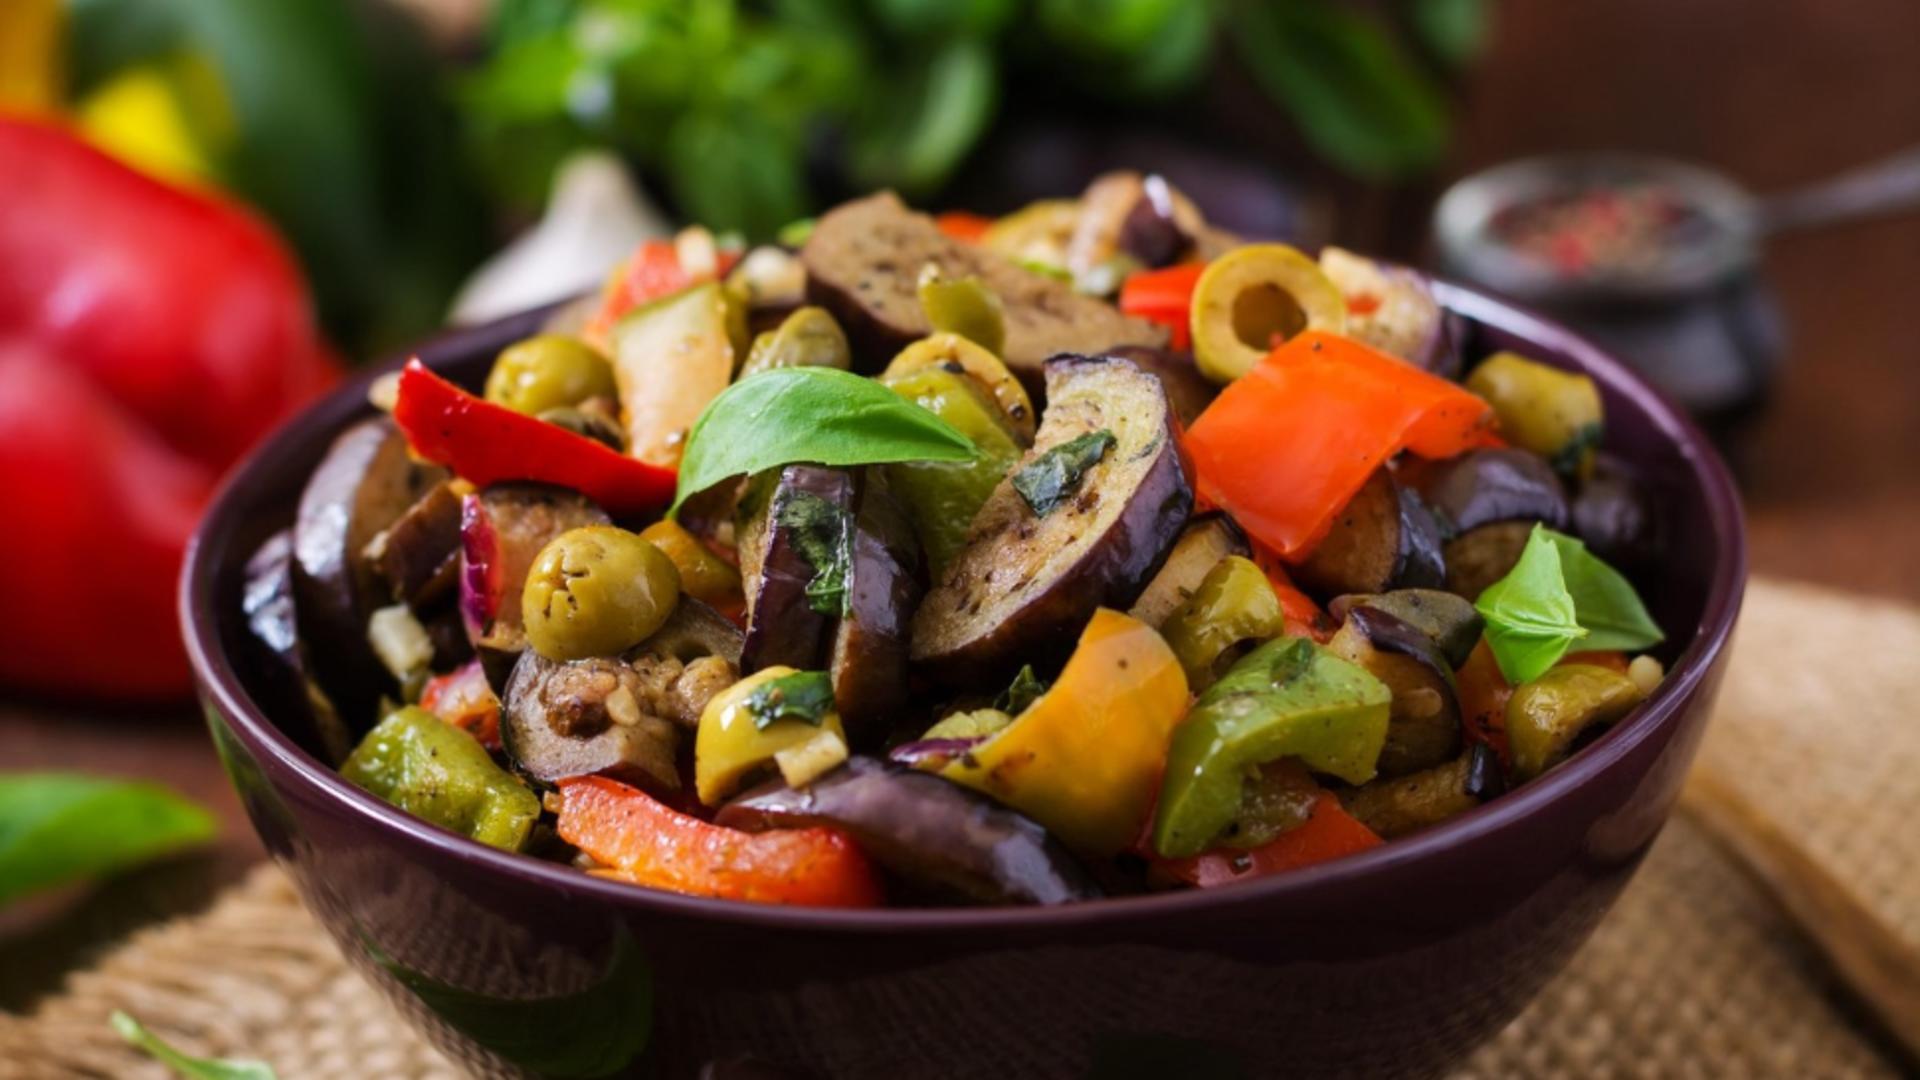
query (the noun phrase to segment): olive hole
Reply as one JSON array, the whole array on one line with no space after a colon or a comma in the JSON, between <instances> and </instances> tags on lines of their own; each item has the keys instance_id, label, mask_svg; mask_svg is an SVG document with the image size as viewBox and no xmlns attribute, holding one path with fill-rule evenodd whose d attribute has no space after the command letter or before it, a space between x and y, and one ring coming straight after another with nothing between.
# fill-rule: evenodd
<instances>
[{"instance_id":1,"label":"olive hole","mask_svg":"<svg viewBox=\"0 0 1920 1080\"><path fill-rule=\"evenodd\" d=\"M1293 295L1275 283L1267 282L1242 289L1234 299L1232 314L1233 329L1238 339L1250 348L1263 353L1273 348L1277 341L1289 339L1306 328L1308 320L1305 312Z\"/></svg>"}]
</instances>

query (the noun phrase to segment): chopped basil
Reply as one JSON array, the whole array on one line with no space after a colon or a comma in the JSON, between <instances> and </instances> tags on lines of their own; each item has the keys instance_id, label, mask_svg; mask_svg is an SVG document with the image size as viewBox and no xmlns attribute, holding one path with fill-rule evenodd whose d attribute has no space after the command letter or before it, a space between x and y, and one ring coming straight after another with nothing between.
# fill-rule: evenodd
<instances>
[{"instance_id":1,"label":"chopped basil","mask_svg":"<svg viewBox=\"0 0 1920 1080\"><path fill-rule=\"evenodd\" d=\"M1044 517L1075 496L1088 470L1097 463L1116 445L1117 439L1110 430L1103 429L1082 435L1051 448L1014 474L1012 485L1036 516Z\"/></svg>"},{"instance_id":2,"label":"chopped basil","mask_svg":"<svg viewBox=\"0 0 1920 1080\"><path fill-rule=\"evenodd\" d=\"M1575 473L1588 452L1598 447L1603 439L1604 425L1596 422L1581 427L1568 442L1552 455L1549 463L1555 470L1564 474Z\"/></svg>"},{"instance_id":3,"label":"chopped basil","mask_svg":"<svg viewBox=\"0 0 1920 1080\"><path fill-rule=\"evenodd\" d=\"M803 671L771 679L755 688L747 697L745 706L753 717L756 729L763 730L780 719L797 719L818 727L835 705L830 675L823 671Z\"/></svg>"},{"instance_id":4,"label":"chopped basil","mask_svg":"<svg viewBox=\"0 0 1920 1080\"><path fill-rule=\"evenodd\" d=\"M823 615L845 616L849 602L848 579L851 562L852 523L850 514L843 508L810 492L796 490L776 510L776 524L792 531L801 554L815 570L805 589L810 609Z\"/></svg>"},{"instance_id":5,"label":"chopped basil","mask_svg":"<svg viewBox=\"0 0 1920 1080\"><path fill-rule=\"evenodd\" d=\"M1009 686L995 700L993 708L1011 716L1017 716L1048 691L1048 684L1036 675L1031 665L1024 665Z\"/></svg>"}]
</instances>

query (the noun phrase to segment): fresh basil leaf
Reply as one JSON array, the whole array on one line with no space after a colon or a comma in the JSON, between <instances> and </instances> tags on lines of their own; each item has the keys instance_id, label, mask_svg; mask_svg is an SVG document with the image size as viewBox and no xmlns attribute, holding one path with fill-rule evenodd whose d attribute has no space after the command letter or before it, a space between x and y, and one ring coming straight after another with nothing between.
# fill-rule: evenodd
<instances>
[{"instance_id":1,"label":"fresh basil leaf","mask_svg":"<svg viewBox=\"0 0 1920 1080\"><path fill-rule=\"evenodd\" d=\"M732 385L707 406L692 429L683 454L671 515L686 498L731 477L798 462L842 466L920 461L968 461L975 456L974 442L930 412L872 380L836 369L792 366L756 373Z\"/></svg>"},{"instance_id":2,"label":"fresh basil leaf","mask_svg":"<svg viewBox=\"0 0 1920 1080\"><path fill-rule=\"evenodd\" d=\"M843 508L811 492L795 491L782 502L776 513L776 524L791 530L801 554L815 570L805 589L809 607L821 615L846 616L849 602L848 579L851 562L852 523L850 514Z\"/></svg>"},{"instance_id":3,"label":"fresh basil leaf","mask_svg":"<svg viewBox=\"0 0 1920 1080\"><path fill-rule=\"evenodd\" d=\"M1298 678L1310 669L1315 657L1315 651L1312 642L1305 638L1294 638L1290 645L1274 652L1269 671L1269 677L1275 689L1281 688Z\"/></svg>"},{"instance_id":4,"label":"fresh basil leaf","mask_svg":"<svg viewBox=\"0 0 1920 1080\"><path fill-rule=\"evenodd\" d=\"M1557 548L1564 583L1574 602L1576 621L1589 635L1581 641L1582 649L1630 652L1646 649L1664 640L1664 633L1648 612L1632 585L1620 572L1589 552L1581 540L1550 530L1541 529Z\"/></svg>"},{"instance_id":5,"label":"fresh basil leaf","mask_svg":"<svg viewBox=\"0 0 1920 1080\"><path fill-rule=\"evenodd\" d=\"M22 895L64 883L104 875L196 846L214 836L215 822L210 813L156 785L58 773L0 775L0 907Z\"/></svg>"},{"instance_id":6,"label":"fresh basil leaf","mask_svg":"<svg viewBox=\"0 0 1920 1080\"><path fill-rule=\"evenodd\" d=\"M117 1010L110 1015L110 1023L116 1033L133 1046L167 1067L186 1080L277 1080L274 1070L264 1062L199 1058L187 1055L170 1046L125 1012Z\"/></svg>"},{"instance_id":7,"label":"fresh basil leaf","mask_svg":"<svg viewBox=\"0 0 1920 1080\"><path fill-rule=\"evenodd\" d=\"M1435 165L1449 142L1449 119L1443 95L1377 22L1351 9L1321 0L1296 0L1286 3L1248 3L1236 5L1228 34L1252 75L1269 97L1288 111L1314 148L1344 170L1365 178L1391 178Z\"/></svg>"},{"instance_id":8,"label":"fresh basil leaf","mask_svg":"<svg viewBox=\"0 0 1920 1080\"><path fill-rule=\"evenodd\" d=\"M802 671L771 679L757 686L748 696L745 703L748 712L753 716L756 729L764 730L780 719L796 719L818 727L835 705L831 677L825 671Z\"/></svg>"},{"instance_id":9,"label":"fresh basil leaf","mask_svg":"<svg viewBox=\"0 0 1920 1080\"><path fill-rule=\"evenodd\" d=\"M1051 448L1014 474L1011 484L1036 516L1044 517L1075 496L1087 472L1116 445L1117 439L1110 430L1100 429L1074 438Z\"/></svg>"},{"instance_id":10,"label":"fresh basil leaf","mask_svg":"<svg viewBox=\"0 0 1920 1080\"><path fill-rule=\"evenodd\" d=\"M1486 621L1486 638L1506 681L1516 686L1539 677L1563 657L1574 642L1588 635L1577 621L1575 603L1564 579L1559 550L1547 529L1536 525L1515 567L1503 578L1483 591L1475 605Z\"/></svg>"},{"instance_id":11,"label":"fresh basil leaf","mask_svg":"<svg viewBox=\"0 0 1920 1080\"><path fill-rule=\"evenodd\" d=\"M1048 684L1037 676L1031 665L1024 665L1009 685L995 700L993 708L1009 715L1016 717L1047 692Z\"/></svg>"}]
</instances>

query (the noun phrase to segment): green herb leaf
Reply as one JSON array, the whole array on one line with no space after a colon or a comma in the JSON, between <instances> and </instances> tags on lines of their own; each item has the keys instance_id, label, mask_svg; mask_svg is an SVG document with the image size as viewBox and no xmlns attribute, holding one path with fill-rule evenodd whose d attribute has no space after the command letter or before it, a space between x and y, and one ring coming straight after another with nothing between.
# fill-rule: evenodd
<instances>
[{"instance_id":1,"label":"green herb leaf","mask_svg":"<svg viewBox=\"0 0 1920 1080\"><path fill-rule=\"evenodd\" d=\"M771 679L755 688L748 696L745 705L754 719L756 729L764 730L780 719L796 719L818 727L835 705L831 677L825 671L802 671Z\"/></svg>"},{"instance_id":2,"label":"green herb leaf","mask_svg":"<svg viewBox=\"0 0 1920 1080\"><path fill-rule=\"evenodd\" d=\"M822 615L846 616L849 602L848 579L851 563L852 522L850 514L843 508L811 492L795 490L778 506L775 523L792 531L801 554L815 570L805 589L810 609Z\"/></svg>"},{"instance_id":3,"label":"green herb leaf","mask_svg":"<svg viewBox=\"0 0 1920 1080\"><path fill-rule=\"evenodd\" d=\"M1630 652L1646 649L1664 640L1664 633L1648 612L1634 588L1620 572L1589 552L1581 540L1545 528L1541 529L1557 549L1565 587L1573 599L1576 621L1589 635L1581 641L1582 649Z\"/></svg>"},{"instance_id":4,"label":"green herb leaf","mask_svg":"<svg viewBox=\"0 0 1920 1080\"><path fill-rule=\"evenodd\" d=\"M1443 62L1454 67L1463 67L1480 54L1484 47L1490 22L1487 0L1410 0L1409 13L1412 27L1422 42Z\"/></svg>"},{"instance_id":5,"label":"green herb leaf","mask_svg":"<svg viewBox=\"0 0 1920 1080\"><path fill-rule=\"evenodd\" d=\"M1031 665L1024 665L1009 686L995 700L993 708L1016 717L1049 690L1047 682L1036 675Z\"/></svg>"},{"instance_id":6,"label":"green herb leaf","mask_svg":"<svg viewBox=\"0 0 1920 1080\"><path fill-rule=\"evenodd\" d=\"M852 148L852 165L858 187L895 187L913 195L937 189L984 133L993 117L999 87L996 56L984 41L958 36L939 45L913 53L909 66L870 102L870 115L857 133Z\"/></svg>"},{"instance_id":7,"label":"green herb leaf","mask_svg":"<svg viewBox=\"0 0 1920 1080\"><path fill-rule=\"evenodd\" d=\"M224 1060L191 1057L171 1047L125 1012L116 1010L110 1015L110 1024L117 1033L130 1044L166 1066L187 1080L277 1080L274 1070L266 1064L258 1061Z\"/></svg>"},{"instance_id":8,"label":"green herb leaf","mask_svg":"<svg viewBox=\"0 0 1920 1080\"><path fill-rule=\"evenodd\" d=\"M1291 639L1291 644L1275 652L1272 658L1269 677L1275 689L1282 687L1298 678L1311 668L1315 655L1313 643L1305 638Z\"/></svg>"},{"instance_id":9,"label":"green herb leaf","mask_svg":"<svg viewBox=\"0 0 1920 1080\"><path fill-rule=\"evenodd\" d=\"M1071 439L1048 450L1015 473L1011 484L1036 516L1044 517L1075 496L1087 472L1116 445L1117 439L1110 430L1100 429Z\"/></svg>"},{"instance_id":10,"label":"green herb leaf","mask_svg":"<svg viewBox=\"0 0 1920 1080\"><path fill-rule=\"evenodd\" d=\"M198 845L214 836L216 822L208 812L156 785L66 774L44 773L0 776L0 907L27 893L65 883L108 874Z\"/></svg>"},{"instance_id":11,"label":"green herb leaf","mask_svg":"<svg viewBox=\"0 0 1920 1080\"><path fill-rule=\"evenodd\" d=\"M930 412L872 380L833 368L793 367L763 371L736 382L707 406L691 431L680 466L673 514L685 499L728 478L798 462L842 466L919 461L969 461L977 452L972 441Z\"/></svg>"},{"instance_id":12,"label":"green herb leaf","mask_svg":"<svg viewBox=\"0 0 1920 1080\"><path fill-rule=\"evenodd\" d=\"M1587 632L1577 623L1575 602L1566 585L1558 546L1552 540L1550 530L1536 525L1516 565L1504 578L1485 589L1474 606L1486 620L1486 637L1504 678L1516 686L1539 677L1566 653L1574 641L1587 637Z\"/></svg>"},{"instance_id":13,"label":"green herb leaf","mask_svg":"<svg viewBox=\"0 0 1920 1080\"><path fill-rule=\"evenodd\" d=\"M1450 130L1444 97L1380 25L1362 13L1321 0L1238 4L1228 34L1253 76L1270 98L1290 112L1313 147L1346 171L1365 178L1390 178L1433 166L1445 150Z\"/></svg>"}]
</instances>

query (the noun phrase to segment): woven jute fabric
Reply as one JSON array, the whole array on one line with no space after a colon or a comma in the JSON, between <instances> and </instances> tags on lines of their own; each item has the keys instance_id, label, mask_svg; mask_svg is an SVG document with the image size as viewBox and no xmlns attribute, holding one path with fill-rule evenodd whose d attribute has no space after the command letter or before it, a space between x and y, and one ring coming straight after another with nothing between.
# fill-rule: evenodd
<instances>
[{"instance_id":1,"label":"woven jute fabric","mask_svg":"<svg viewBox=\"0 0 1920 1080\"><path fill-rule=\"evenodd\" d=\"M1614 910L1568 968L1527 1011L1460 1070L1462 1078L1761 1077L1894 1077L1900 1070L1858 1023L1818 957L1769 898L1711 836L1682 814L1666 829ZM1754 581L1713 729L1701 752L1703 766L1790 830L1865 906L1911 944L1920 939L1920 739L1911 704L1920 700L1920 611L1806 586ZM126 1048L106 1025L110 1011L123 1008L189 1053L264 1059L286 1080L459 1077L345 963L276 868L263 867L204 914L140 932L24 1017L0 1016L0 1078L165 1077L167 1071Z\"/></svg>"}]
</instances>

